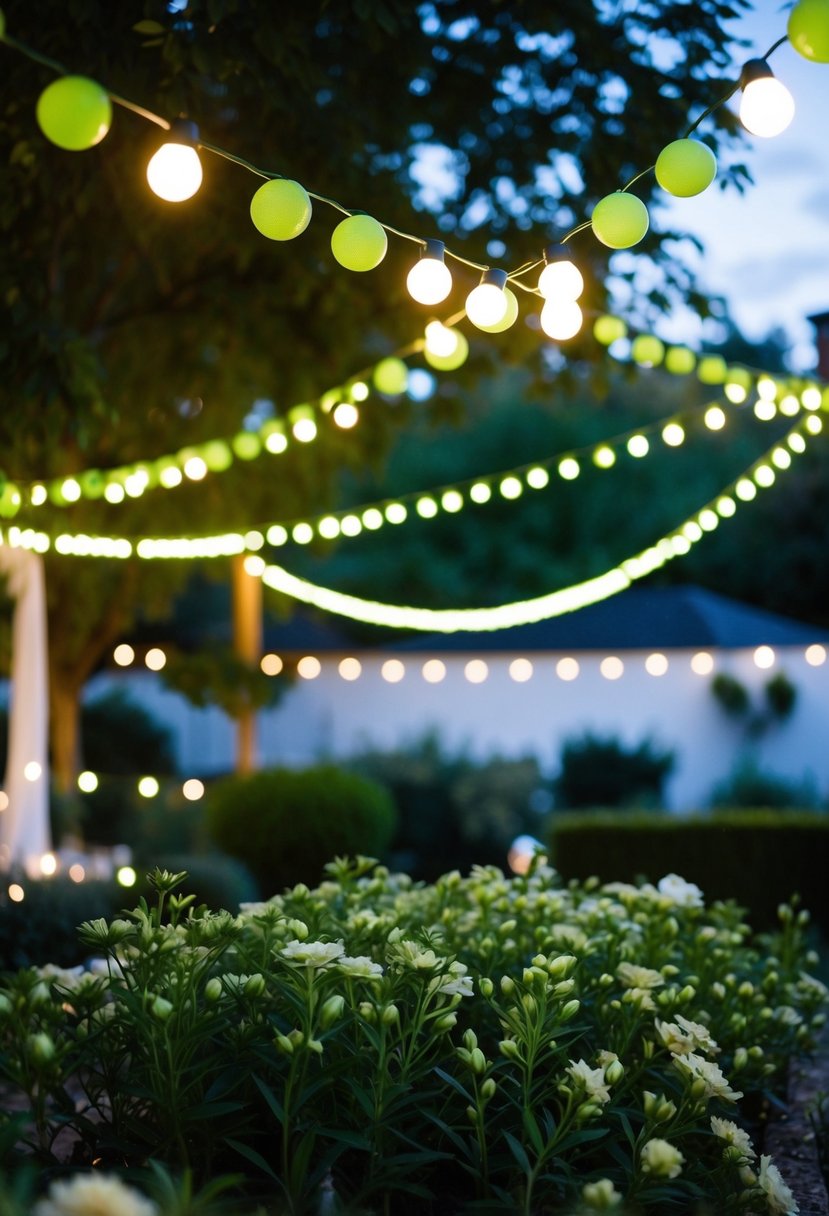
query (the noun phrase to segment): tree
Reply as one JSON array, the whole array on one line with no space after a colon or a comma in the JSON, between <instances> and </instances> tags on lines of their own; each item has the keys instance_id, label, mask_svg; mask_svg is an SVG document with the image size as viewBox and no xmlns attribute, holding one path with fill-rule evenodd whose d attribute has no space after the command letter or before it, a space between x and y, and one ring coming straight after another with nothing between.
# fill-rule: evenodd
<instances>
[{"instance_id":1,"label":"tree","mask_svg":"<svg viewBox=\"0 0 829 1216\"><path fill-rule=\"evenodd\" d=\"M12 0L5 7L8 34L164 116L186 115L200 124L205 141L423 237L443 234L472 257L520 265L646 165L724 90L720 76L732 76L722 24L744 0L708 0L705 5L600 3L522 4L345 0L289 6L222 0L39 3ZM7 309L0 348L0 437L6 474L20 481L151 459L187 444L238 430L256 399L268 399L282 412L418 333L424 314L405 297L403 282L416 247L396 239L381 271L356 278L333 266L326 244L337 215L320 204L308 232L285 248L266 243L246 214L256 178L205 152L206 183L197 201L176 208L149 195L141 176L158 130L121 109L106 140L90 151L72 155L47 144L34 125L34 101L53 73L3 46L0 293ZM282 464L237 467L205 484L112 509L99 502L21 512L19 521L51 530L159 534L243 526L256 519L296 516L324 502L334 471L382 457L388 433L407 412L376 409L360 434L327 438ZM53 759L59 786L69 787L77 756L77 698L87 676L137 612L158 610L185 575L182 570L49 556L48 567ZM607 251L588 239L579 247L591 305L603 305ZM451 165L449 188L436 199L417 182L426 151ZM653 227L642 247L663 267L665 281L687 289L687 277L662 249L667 234ZM538 335L521 325L510 344L511 356L544 370ZM720 109L703 130L714 147L736 138L733 114ZM466 376L475 377L492 361L495 346L481 342ZM646 177L636 191L649 199L654 183ZM738 167L725 176L739 183L745 171Z\"/></svg>"}]
</instances>

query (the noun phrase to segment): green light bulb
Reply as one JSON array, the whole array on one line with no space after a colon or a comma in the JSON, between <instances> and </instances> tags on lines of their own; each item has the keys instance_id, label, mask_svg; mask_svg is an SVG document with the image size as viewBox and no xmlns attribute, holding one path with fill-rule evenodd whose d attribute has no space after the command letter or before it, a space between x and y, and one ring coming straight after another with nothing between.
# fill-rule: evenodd
<instances>
[{"instance_id":1,"label":"green light bulb","mask_svg":"<svg viewBox=\"0 0 829 1216\"><path fill-rule=\"evenodd\" d=\"M700 381L706 384L722 384L726 379L728 372L727 366L724 359L718 355L708 355L699 360L697 374Z\"/></svg>"},{"instance_id":2,"label":"green light bulb","mask_svg":"<svg viewBox=\"0 0 829 1216\"><path fill-rule=\"evenodd\" d=\"M101 471L96 469L89 469L80 474L78 478L82 491L84 497L88 499L99 499L103 494L105 483L105 479Z\"/></svg>"},{"instance_id":3,"label":"green light bulb","mask_svg":"<svg viewBox=\"0 0 829 1216\"><path fill-rule=\"evenodd\" d=\"M610 248L617 249L629 248L643 239L649 227L649 216L646 206L637 196L624 192L618 191L606 196L597 203L592 213L591 222L594 233L599 241Z\"/></svg>"},{"instance_id":4,"label":"green light bulb","mask_svg":"<svg viewBox=\"0 0 829 1216\"><path fill-rule=\"evenodd\" d=\"M466 361L469 351L469 346L466 338L459 330L453 330L457 340L454 350L449 354L443 355L435 354L425 348L423 354L425 360L433 369L441 371L454 371Z\"/></svg>"},{"instance_id":5,"label":"green light bulb","mask_svg":"<svg viewBox=\"0 0 829 1216\"><path fill-rule=\"evenodd\" d=\"M300 183L287 179L276 179L264 183L255 193L250 204L251 219L259 232L270 239L283 241L296 238L308 227L312 213L312 205L308 193Z\"/></svg>"},{"instance_id":6,"label":"green light bulb","mask_svg":"<svg viewBox=\"0 0 829 1216\"><path fill-rule=\"evenodd\" d=\"M664 362L665 369L674 374L687 374L693 371L696 365L696 357L693 351L685 347L675 346L668 349Z\"/></svg>"},{"instance_id":7,"label":"green light bulb","mask_svg":"<svg viewBox=\"0 0 829 1216\"><path fill-rule=\"evenodd\" d=\"M334 257L344 268L357 272L366 272L375 268L381 263L387 252L388 240L386 232L380 223L368 215L359 214L348 217L340 222L332 233L331 246Z\"/></svg>"},{"instance_id":8,"label":"green light bulb","mask_svg":"<svg viewBox=\"0 0 829 1216\"><path fill-rule=\"evenodd\" d=\"M638 364L654 366L662 362L664 355L664 346L660 339L652 335L643 334L636 337L632 343L631 354L634 361Z\"/></svg>"},{"instance_id":9,"label":"green light bulb","mask_svg":"<svg viewBox=\"0 0 829 1216\"><path fill-rule=\"evenodd\" d=\"M79 151L93 147L105 137L111 124L112 110L109 96L97 82L82 76L64 76L55 80L43 90L37 102L36 117L43 134L53 143L66 150Z\"/></svg>"},{"instance_id":10,"label":"green light bulb","mask_svg":"<svg viewBox=\"0 0 829 1216\"><path fill-rule=\"evenodd\" d=\"M21 505L21 495L19 489L14 483L8 482L4 486L0 495L0 516L7 518L11 518L16 515Z\"/></svg>"},{"instance_id":11,"label":"green light bulb","mask_svg":"<svg viewBox=\"0 0 829 1216\"><path fill-rule=\"evenodd\" d=\"M593 335L600 344L607 346L620 339L625 337L627 333L627 327L623 319L610 315L604 315L597 318L593 327Z\"/></svg>"},{"instance_id":12,"label":"green light bulb","mask_svg":"<svg viewBox=\"0 0 829 1216\"><path fill-rule=\"evenodd\" d=\"M679 139L669 144L660 152L655 165L656 180L664 190L676 197L692 197L704 191L715 178L717 170L716 157L707 145L695 139Z\"/></svg>"},{"instance_id":13,"label":"green light bulb","mask_svg":"<svg viewBox=\"0 0 829 1216\"><path fill-rule=\"evenodd\" d=\"M243 431L234 436L231 442L233 452L240 460L252 460L259 456L262 448L262 442L259 436L253 432Z\"/></svg>"},{"instance_id":14,"label":"green light bulb","mask_svg":"<svg viewBox=\"0 0 829 1216\"><path fill-rule=\"evenodd\" d=\"M394 357L389 357L382 360L375 366L372 378L375 388L386 396L398 396L406 391L408 383L408 367L401 359Z\"/></svg>"},{"instance_id":15,"label":"green light bulb","mask_svg":"<svg viewBox=\"0 0 829 1216\"><path fill-rule=\"evenodd\" d=\"M796 51L809 60L819 63L829 63L829 0L799 0L790 13L787 30L789 40Z\"/></svg>"},{"instance_id":16,"label":"green light bulb","mask_svg":"<svg viewBox=\"0 0 829 1216\"><path fill-rule=\"evenodd\" d=\"M204 444L201 449L201 456L210 471L217 472L225 471L233 462L233 454L228 444L221 440L213 440Z\"/></svg>"}]
</instances>

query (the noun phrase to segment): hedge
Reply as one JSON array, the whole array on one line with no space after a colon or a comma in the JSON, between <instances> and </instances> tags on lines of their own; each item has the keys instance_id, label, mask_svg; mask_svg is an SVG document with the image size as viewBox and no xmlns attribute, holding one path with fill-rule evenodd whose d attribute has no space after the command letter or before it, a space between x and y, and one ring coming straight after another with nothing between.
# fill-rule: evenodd
<instances>
[{"instance_id":1,"label":"hedge","mask_svg":"<svg viewBox=\"0 0 829 1216\"><path fill-rule=\"evenodd\" d=\"M551 861L565 879L583 879L595 874L604 881L645 879L655 882L668 873L677 873L703 890L707 901L732 898L747 909L755 928L766 928L775 921L777 905L797 892L825 935L829 937L829 885L826 878L829 859L829 814L753 809L681 817L649 812L584 812L553 815L550 831Z\"/></svg>"}]
</instances>

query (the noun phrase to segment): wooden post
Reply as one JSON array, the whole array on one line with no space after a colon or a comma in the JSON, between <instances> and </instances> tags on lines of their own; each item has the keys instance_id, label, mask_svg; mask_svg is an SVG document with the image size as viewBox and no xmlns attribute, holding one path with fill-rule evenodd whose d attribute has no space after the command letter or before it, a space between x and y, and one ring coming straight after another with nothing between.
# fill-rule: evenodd
<instances>
[{"instance_id":1,"label":"wooden post","mask_svg":"<svg viewBox=\"0 0 829 1216\"><path fill-rule=\"evenodd\" d=\"M262 647L262 581L248 574L244 567L244 554L232 557L232 616L234 653L249 665L258 665L261 659ZM237 720L237 732L236 772L242 774L254 771L258 763L255 708L248 708Z\"/></svg>"}]
</instances>

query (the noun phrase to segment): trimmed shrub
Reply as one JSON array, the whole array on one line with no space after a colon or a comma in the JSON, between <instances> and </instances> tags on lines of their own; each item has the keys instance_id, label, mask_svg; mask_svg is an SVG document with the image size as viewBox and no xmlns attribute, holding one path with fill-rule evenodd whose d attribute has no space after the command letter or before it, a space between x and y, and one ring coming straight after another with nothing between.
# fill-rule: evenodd
<instances>
[{"instance_id":1,"label":"trimmed shrub","mask_svg":"<svg viewBox=\"0 0 829 1216\"><path fill-rule=\"evenodd\" d=\"M395 807L388 792L375 782L331 765L325 765L301 771L279 768L241 777L229 777L213 785L206 796L206 818L209 834L221 850L245 863L266 895L298 881L316 882L332 854L362 853L382 856L392 839L395 825Z\"/></svg>"},{"instance_id":2,"label":"trimmed shrub","mask_svg":"<svg viewBox=\"0 0 829 1216\"><path fill-rule=\"evenodd\" d=\"M756 809L682 818L656 814L617 815L596 813L554 817L551 835L551 861L566 879L583 879L591 875L631 882L640 877L655 882L668 873L676 872L702 888L707 900L732 898L748 909L754 928L764 928L774 923L777 906L796 892L810 909L825 935L829 930L829 893L826 882L826 859L829 854L829 815Z\"/></svg>"},{"instance_id":3,"label":"trimmed shrub","mask_svg":"<svg viewBox=\"0 0 829 1216\"><path fill-rule=\"evenodd\" d=\"M172 733L139 704L132 700L125 690L117 688L86 704L82 708L82 752L86 767L97 773L130 775L142 772L149 772L157 775L174 773L175 761Z\"/></svg>"},{"instance_id":4,"label":"trimmed shrub","mask_svg":"<svg viewBox=\"0 0 829 1216\"><path fill-rule=\"evenodd\" d=\"M800 810L817 809L820 805L820 794L813 779L793 780L760 768L751 756L746 756L734 769L731 774L713 788L711 799L711 807L728 809L739 808L795 808Z\"/></svg>"},{"instance_id":5,"label":"trimmed shrub","mask_svg":"<svg viewBox=\"0 0 829 1216\"><path fill-rule=\"evenodd\" d=\"M674 766L675 758L672 752L658 750L650 739L646 739L635 748L628 748L616 738L597 736L588 731L584 735L566 740L562 747L559 773L553 783L556 805L562 809L593 808L617 806L653 807L661 804L664 783Z\"/></svg>"}]
</instances>

